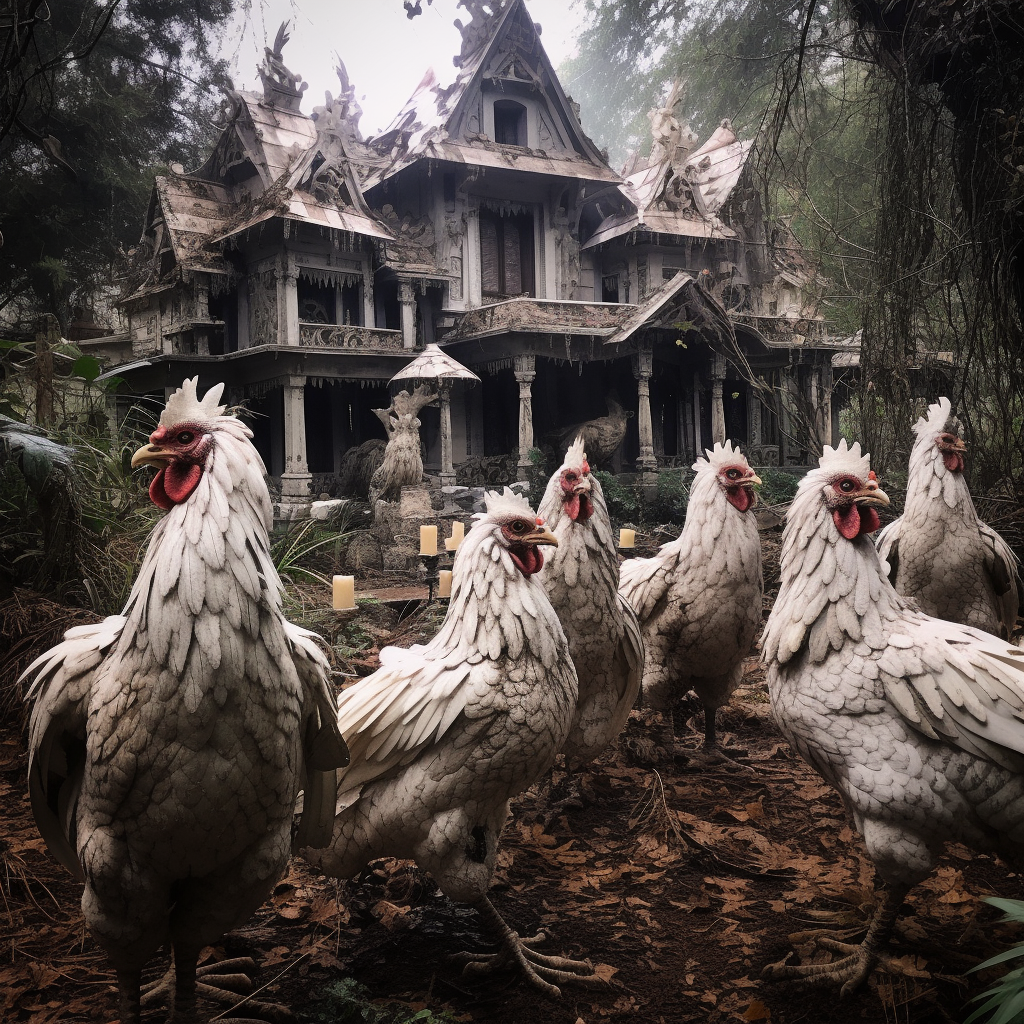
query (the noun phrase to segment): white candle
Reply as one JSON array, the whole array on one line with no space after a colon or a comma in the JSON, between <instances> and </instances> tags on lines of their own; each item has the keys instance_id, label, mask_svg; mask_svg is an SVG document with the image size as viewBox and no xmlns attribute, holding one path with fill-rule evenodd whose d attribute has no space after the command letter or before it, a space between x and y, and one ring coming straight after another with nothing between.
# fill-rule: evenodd
<instances>
[{"instance_id":1,"label":"white candle","mask_svg":"<svg viewBox=\"0 0 1024 1024\"><path fill-rule=\"evenodd\" d=\"M333 609L338 610L349 610L356 607L354 592L354 576L348 575L334 575L333 580Z\"/></svg>"},{"instance_id":2,"label":"white candle","mask_svg":"<svg viewBox=\"0 0 1024 1024\"><path fill-rule=\"evenodd\" d=\"M461 543L464 538L464 523L460 521L455 521L453 524L451 539L456 542L456 548L460 542Z\"/></svg>"},{"instance_id":3,"label":"white candle","mask_svg":"<svg viewBox=\"0 0 1024 1024\"><path fill-rule=\"evenodd\" d=\"M452 585L452 571L448 570L441 570L439 574L438 593L439 598L450 597Z\"/></svg>"},{"instance_id":4,"label":"white candle","mask_svg":"<svg viewBox=\"0 0 1024 1024\"><path fill-rule=\"evenodd\" d=\"M635 530L623 528L620 529L619 546L621 548L633 548L635 545Z\"/></svg>"},{"instance_id":5,"label":"white candle","mask_svg":"<svg viewBox=\"0 0 1024 1024\"><path fill-rule=\"evenodd\" d=\"M438 551L437 543L438 531L436 525L421 525L420 530L420 555L431 556L437 555Z\"/></svg>"}]
</instances>

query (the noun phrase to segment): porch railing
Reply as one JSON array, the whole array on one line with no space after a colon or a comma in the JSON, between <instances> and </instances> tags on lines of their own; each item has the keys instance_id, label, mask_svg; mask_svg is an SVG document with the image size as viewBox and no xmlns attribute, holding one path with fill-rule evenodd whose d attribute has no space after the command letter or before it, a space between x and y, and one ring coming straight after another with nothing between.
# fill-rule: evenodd
<instances>
[{"instance_id":1,"label":"porch railing","mask_svg":"<svg viewBox=\"0 0 1024 1024\"><path fill-rule=\"evenodd\" d=\"M403 347L402 331L353 325L338 325L311 323L299 323L300 343L301 347L346 349L362 351L401 351Z\"/></svg>"}]
</instances>

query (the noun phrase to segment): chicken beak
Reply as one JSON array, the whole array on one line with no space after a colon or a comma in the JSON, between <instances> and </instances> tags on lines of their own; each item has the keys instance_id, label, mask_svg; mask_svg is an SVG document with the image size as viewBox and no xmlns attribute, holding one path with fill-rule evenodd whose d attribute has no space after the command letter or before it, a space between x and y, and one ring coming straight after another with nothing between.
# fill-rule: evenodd
<instances>
[{"instance_id":1,"label":"chicken beak","mask_svg":"<svg viewBox=\"0 0 1024 1024\"><path fill-rule=\"evenodd\" d=\"M762 485L762 479L754 472L752 470L748 477L743 480L744 484L748 484L758 486Z\"/></svg>"},{"instance_id":2,"label":"chicken beak","mask_svg":"<svg viewBox=\"0 0 1024 1024\"><path fill-rule=\"evenodd\" d=\"M951 449L954 452L962 454L967 452L967 445L961 438L957 438Z\"/></svg>"},{"instance_id":3,"label":"chicken beak","mask_svg":"<svg viewBox=\"0 0 1024 1024\"><path fill-rule=\"evenodd\" d=\"M558 541L554 534L545 527L539 527L538 529L522 537L521 540L526 543L538 545L545 544L554 546L558 546Z\"/></svg>"},{"instance_id":4,"label":"chicken beak","mask_svg":"<svg viewBox=\"0 0 1024 1024\"><path fill-rule=\"evenodd\" d=\"M147 444L138 449L133 455L131 461L131 468L136 468L142 465L165 463L172 461L177 455L172 451L153 444Z\"/></svg>"},{"instance_id":5,"label":"chicken beak","mask_svg":"<svg viewBox=\"0 0 1024 1024\"><path fill-rule=\"evenodd\" d=\"M581 481L574 486L573 493L576 495L590 494L592 488L589 481Z\"/></svg>"},{"instance_id":6,"label":"chicken beak","mask_svg":"<svg viewBox=\"0 0 1024 1024\"><path fill-rule=\"evenodd\" d=\"M859 505L864 504L877 504L883 506L889 506L890 500L885 492L880 489L874 481L869 481L865 487L853 495L854 503Z\"/></svg>"}]
</instances>

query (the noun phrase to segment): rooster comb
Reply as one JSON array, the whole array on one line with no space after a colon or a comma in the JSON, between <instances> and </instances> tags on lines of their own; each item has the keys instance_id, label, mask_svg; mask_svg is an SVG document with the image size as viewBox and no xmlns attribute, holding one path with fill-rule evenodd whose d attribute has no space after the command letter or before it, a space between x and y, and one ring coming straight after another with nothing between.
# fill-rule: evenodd
<instances>
[{"instance_id":1,"label":"rooster comb","mask_svg":"<svg viewBox=\"0 0 1024 1024\"><path fill-rule=\"evenodd\" d=\"M837 447L833 448L828 445L824 446L823 453L819 460L820 468L831 473L838 472L849 473L863 479L867 479L870 471L870 455L862 452L860 442L854 442L852 446L847 443L846 439L842 437Z\"/></svg>"},{"instance_id":2,"label":"rooster comb","mask_svg":"<svg viewBox=\"0 0 1024 1024\"><path fill-rule=\"evenodd\" d=\"M731 440L727 440L723 443L718 441L712 449L705 449L706 458L700 456L692 467L693 471L698 472L702 469L708 468L717 469L727 464L734 463L738 460L746 461L744 456L739 446L734 447Z\"/></svg>"},{"instance_id":3,"label":"rooster comb","mask_svg":"<svg viewBox=\"0 0 1024 1024\"><path fill-rule=\"evenodd\" d=\"M210 420L222 415L226 407L218 404L224 389L224 383L219 383L210 388L201 401L197 395L198 376L183 381L182 386L174 392L168 400L159 421L161 426L169 427L176 424L198 420Z\"/></svg>"},{"instance_id":4,"label":"rooster comb","mask_svg":"<svg viewBox=\"0 0 1024 1024\"><path fill-rule=\"evenodd\" d=\"M491 491L485 493L486 515L501 514L516 515L522 515L534 520L536 516L534 511L525 497L508 487L504 487L503 492ZM482 514L478 514L477 518L482 518Z\"/></svg>"},{"instance_id":5,"label":"rooster comb","mask_svg":"<svg viewBox=\"0 0 1024 1024\"><path fill-rule=\"evenodd\" d=\"M951 401L946 397L940 397L937 402L930 405L925 414L914 424L913 429L917 437L929 436L948 431L962 436L961 426L958 419L952 415Z\"/></svg>"},{"instance_id":6,"label":"rooster comb","mask_svg":"<svg viewBox=\"0 0 1024 1024\"><path fill-rule=\"evenodd\" d=\"M583 464L586 460L584 436L580 434L566 452L563 466L573 467L577 467Z\"/></svg>"}]
</instances>

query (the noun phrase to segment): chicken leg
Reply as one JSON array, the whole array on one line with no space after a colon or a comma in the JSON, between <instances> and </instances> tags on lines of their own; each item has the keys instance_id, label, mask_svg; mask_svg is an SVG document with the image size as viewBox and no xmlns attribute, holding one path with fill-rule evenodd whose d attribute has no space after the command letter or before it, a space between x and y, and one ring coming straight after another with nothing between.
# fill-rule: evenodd
<instances>
[{"instance_id":1,"label":"chicken leg","mask_svg":"<svg viewBox=\"0 0 1024 1024\"><path fill-rule=\"evenodd\" d=\"M176 950L172 964L163 977L144 986L141 992L140 1007L147 1007L164 1003L172 1007L170 1024L191 1024L196 1018L196 1005L198 996L224 1007L238 1007L253 1016L244 1019L259 1022L285 1022L293 1019L291 1012L283 1005L247 998L254 988L251 975L257 969L254 961L249 957L236 958L196 967L198 956ZM241 1024L241 1018L218 1018L224 1024L229 1021ZM125 1024L136 1024L131 1019L125 1019Z\"/></svg>"},{"instance_id":2,"label":"chicken leg","mask_svg":"<svg viewBox=\"0 0 1024 1024\"><path fill-rule=\"evenodd\" d=\"M524 938L512 931L486 896L474 905L487 926L497 937L502 948L494 954L461 953L454 956L455 961L463 964L463 975L485 975L509 964L517 965L530 983L550 997L559 998L562 992L555 983L572 983L601 986L607 985L605 980L596 975L590 960L578 961L563 957L549 956L536 952L533 947L548 938L543 931L532 937Z\"/></svg>"},{"instance_id":3,"label":"chicken leg","mask_svg":"<svg viewBox=\"0 0 1024 1024\"><path fill-rule=\"evenodd\" d=\"M831 952L845 954L838 959L826 964L789 965L784 960L765 967L761 975L769 980L796 980L805 985L831 985L841 983L840 996L845 997L856 991L867 978L878 961L882 950L889 940L900 908L909 887L898 886L886 888L881 902L871 919L865 937L860 944L851 944L824 936L816 939L816 945Z\"/></svg>"}]
</instances>

